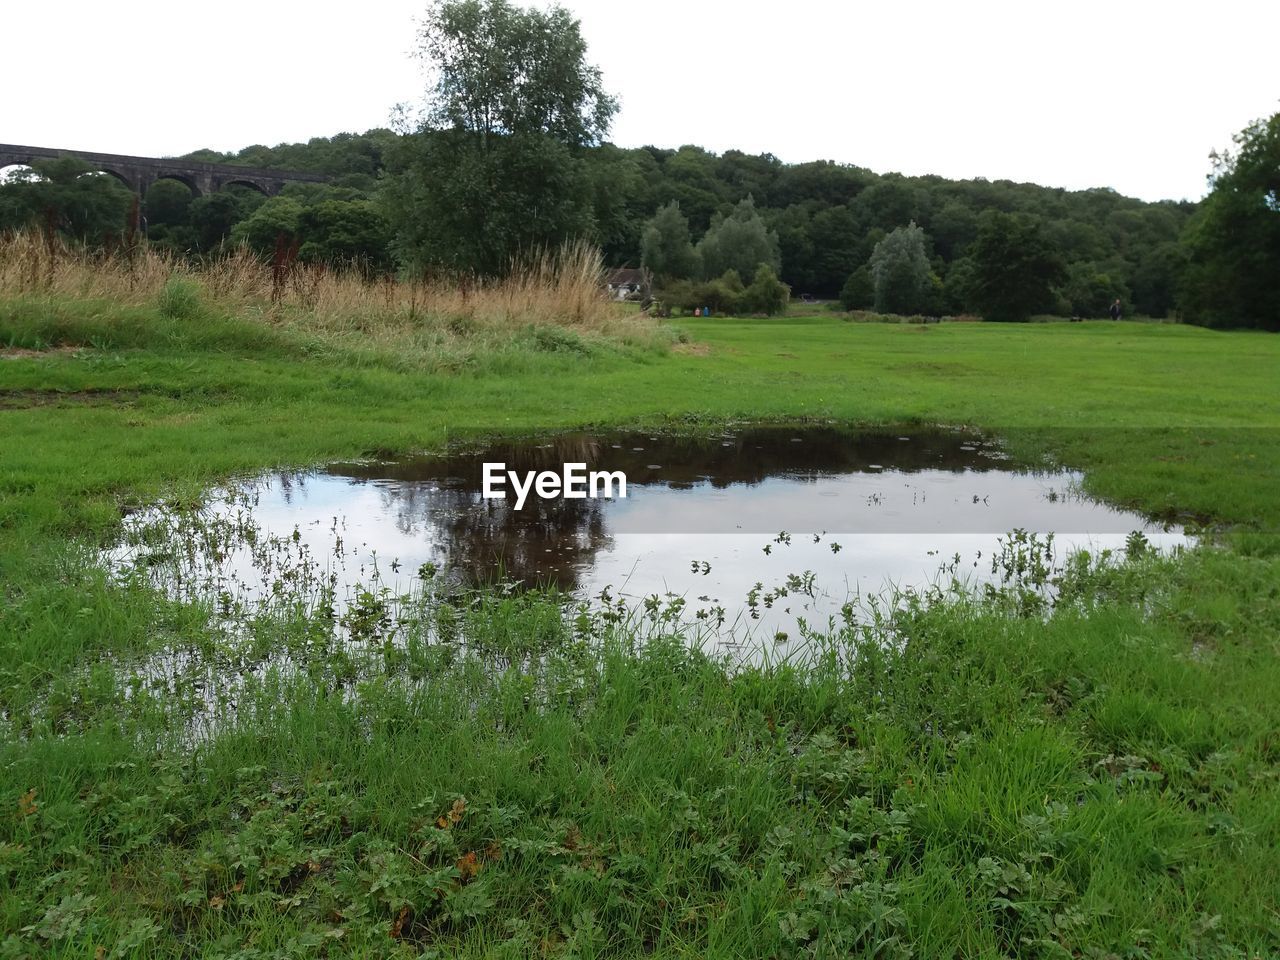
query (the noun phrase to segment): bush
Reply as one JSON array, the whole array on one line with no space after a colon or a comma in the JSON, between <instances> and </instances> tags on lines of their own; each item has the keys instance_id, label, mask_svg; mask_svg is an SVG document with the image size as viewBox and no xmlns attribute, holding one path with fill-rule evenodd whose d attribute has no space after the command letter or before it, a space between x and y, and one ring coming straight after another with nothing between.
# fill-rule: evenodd
<instances>
[{"instance_id":1,"label":"bush","mask_svg":"<svg viewBox=\"0 0 1280 960\"><path fill-rule=\"evenodd\" d=\"M746 290L737 271L730 269L718 278L700 283L681 281L672 284L662 291L660 298L673 309L691 312L696 309L708 308L717 314L727 314L739 311Z\"/></svg>"},{"instance_id":2,"label":"bush","mask_svg":"<svg viewBox=\"0 0 1280 960\"><path fill-rule=\"evenodd\" d=\"M668 308L685 312L706 308L718 315L742 313L776 315L785 311L790 295L790 287L779 281L773 269L765 263L757 267L750 287L745 287L737 270L726 270L720 277L700 283L678 281L670 284L659 293L658 297Z\"/></svg>"}]
</instances>

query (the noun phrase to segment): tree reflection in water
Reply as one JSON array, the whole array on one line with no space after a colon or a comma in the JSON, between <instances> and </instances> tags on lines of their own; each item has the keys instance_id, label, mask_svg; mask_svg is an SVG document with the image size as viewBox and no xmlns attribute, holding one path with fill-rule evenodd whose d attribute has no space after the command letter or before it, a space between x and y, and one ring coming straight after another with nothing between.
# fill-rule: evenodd
<instances>
[{"instance_id":1,"label":"tree reflection in water","mask_svg":"<svg viewBox=\"0 0 1280 960\"><path fill-rule=\"evenodd\" d=\"M481 491L483 463L502 462L510 471L561 471L566 462L586 463L588 470L623 471L630 490L651 486L679 489L754 486L771 477L801 480L884 469L910 474L921 470L984 471L1002 468L995 445L983 438L951 432L873 433L830 427L757 427L703 436L658 435L648 432L561 435L548 440L502 441L440 455L389 462L332 464L323 473L376 486L385 508L402 534L420 536L435 545L453 571L474 584L504 579L574 590L600 550L610 547L609 500L543 500L531 494L521 511L514 510L515 499L485 499ZM731 504L708 502L706 510L733 509Z\"/></svg>"}]
</instances>

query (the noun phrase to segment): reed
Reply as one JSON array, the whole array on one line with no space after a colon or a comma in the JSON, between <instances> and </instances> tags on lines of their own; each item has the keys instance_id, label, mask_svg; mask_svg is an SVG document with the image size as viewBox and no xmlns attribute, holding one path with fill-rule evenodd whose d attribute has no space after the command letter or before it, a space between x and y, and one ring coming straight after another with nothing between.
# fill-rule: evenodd
<instances>
[{"instance_id":1,"label":"reed","mask_svg":"<svg viewBox=\"0 0 1280 960\"><path fill-rule=\"evenodd\" d=\"M539 250L518 259L506 277L487 281L468 278L372 276L355 265L305 264L283 252L267 263L243 247L204 261L186 260L144 245L97 253L27 231L0 236L0 297L106 301L137 306L159 304L166 316L194 320L201 311L248 318L328 338L399 350L438 347L450 341L477 339L497 343L517 329L556 327L575 335L649 345L660 342L656 321L609 300L600 250L585 241L572 241L555 250ZM175 312L175 299L186 305Z\"/></svg>"}]
</instances>

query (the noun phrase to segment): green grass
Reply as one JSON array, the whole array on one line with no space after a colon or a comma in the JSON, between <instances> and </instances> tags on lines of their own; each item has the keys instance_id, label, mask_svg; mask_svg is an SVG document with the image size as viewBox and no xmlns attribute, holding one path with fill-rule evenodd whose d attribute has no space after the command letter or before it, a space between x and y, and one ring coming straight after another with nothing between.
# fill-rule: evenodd
<instances>
[{"instance_id":1,"label":"green grass","mask_svg":"<svg viewBox=\"0 0 1280 960\"><path fill-rule=\"evenodd\" d=\"M0 305L0 343L52 351L0 361L0 707L0 956L391 956L806 956L1248 957L1280 954L1280 561L1276 554L1280 339L1164 325L1084 324L895 326L814 319L678 321L689 342L670 354L532 337L448 370L376 351L345 353L296 332L210 312L196 322L157 309L13 300ZM1019 615L1016 604L952 597L904 608L901 649L846 630L813 667L728 671L661 625L618 624L601 615L565 622L548 596L492 597L422 613L473 638L466 652L426 630L401 646L374 632L354 666L329 625L299 610L257 617L241 639L216 630L207 612L107 578L90 549L116 533L122 508L166 496L189 500L216 478L337 457L434 448L453 434L635 424L709 428L729 419L822 419L868 423L962 423L1002 432L1022 456L1046 452L1085 471L1090 489L1125 503L1239 528L1223 547L1072 572L1064 589L1074 599L1047 618ZM163 686L135 682L135 665L166 651L232 668L237 686L200 689L192 671ZM208 694L223 700L221 722L192 749L189 724ZM234 673L282 648L304 669Z\"/></svg>"}]
</instances>

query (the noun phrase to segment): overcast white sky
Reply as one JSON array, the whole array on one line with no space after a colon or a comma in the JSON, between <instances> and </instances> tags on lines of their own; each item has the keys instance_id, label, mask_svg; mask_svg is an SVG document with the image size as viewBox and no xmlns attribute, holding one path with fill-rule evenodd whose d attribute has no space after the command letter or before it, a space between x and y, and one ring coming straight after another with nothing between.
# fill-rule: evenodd
<instances>
[{"instance_id":1,"label":"overcast white sky","mask_svg":"<svg viewBox=\"0 0 1280 960\"><path fill-rule=\"evenodd\" d=\"M1023 180L1071 188L1106 186L1146 199L1201 197L1209 153L1252 119L1280 110L1280 75L1273 45L1280 32L1280 4L1274 0L1019 2L878 2L643 0L565 0L582 22L591 57L622 104L611 139L623 146L700 144L710 149L773 153L788 162L830 158L884 172ZM226 150L386 125L392 105L421 97L419 69L408 57L423 0L308 0L134 0L125 4L5 0L0 23L0 142L168 156L206 146Z\"/></svg>"}]
</instances>

